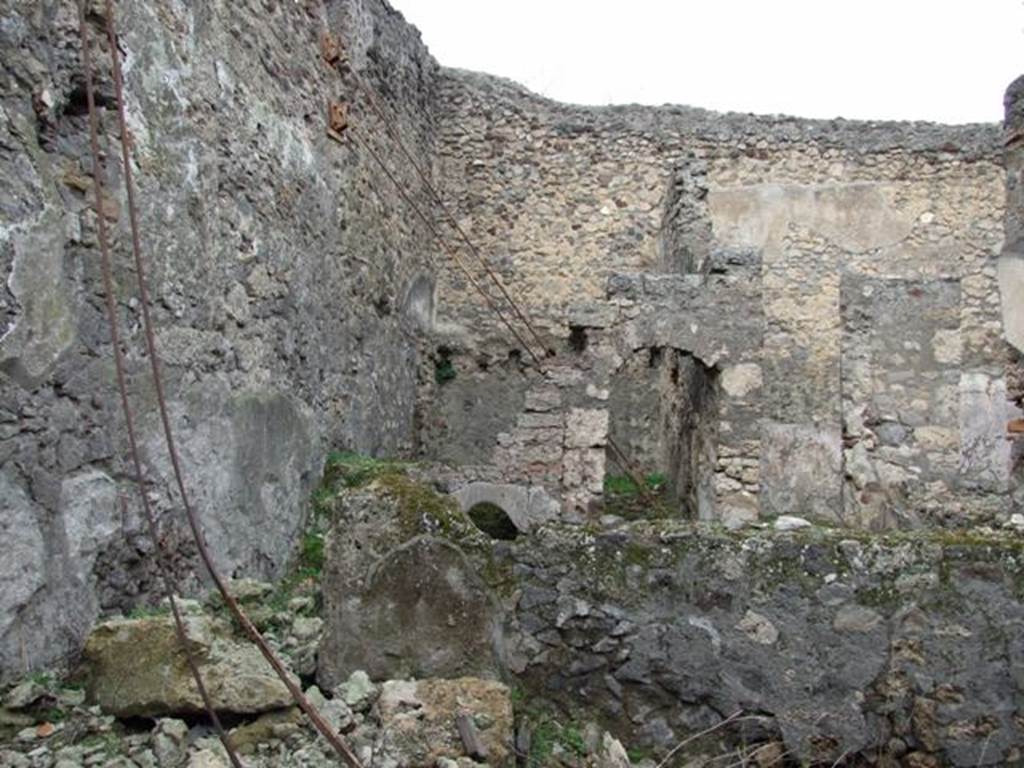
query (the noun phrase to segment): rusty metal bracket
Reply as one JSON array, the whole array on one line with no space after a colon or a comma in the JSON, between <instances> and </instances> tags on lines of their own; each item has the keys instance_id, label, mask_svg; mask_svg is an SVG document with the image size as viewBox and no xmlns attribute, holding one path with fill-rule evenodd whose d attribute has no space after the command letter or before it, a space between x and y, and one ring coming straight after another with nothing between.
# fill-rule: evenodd
<instances>
[{"instance_id":1,"label":"rusty metal bracket","mask_svg":"<svg viewBox=\"0 0 1024 768\"><path fill-rule=\"evenodd\" d=\"M328 105L328 123L326 132L329 137L339 142L343 142L344 140L342 135L349 126L348 111L348 107L344 102L336 101L331 101Z\"/></svg>"},{"instance_id":2,"label":"rusty metal bracket","mask_svg":"<svg viewBox=\"0 0 1024 768\"><path fill-rule=\"evenodd\" d=\"M330 32L325 30L322 34L320 40L321 56L327 64L333 66L339 64L344 64L347 60L347 56L339 41Z\"/></svg>"}]
</instances>

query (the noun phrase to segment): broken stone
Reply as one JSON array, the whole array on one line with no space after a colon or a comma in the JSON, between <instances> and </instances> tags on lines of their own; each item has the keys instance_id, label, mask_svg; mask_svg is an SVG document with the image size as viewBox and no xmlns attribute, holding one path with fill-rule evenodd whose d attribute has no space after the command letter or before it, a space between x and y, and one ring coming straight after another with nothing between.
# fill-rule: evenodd
<instances>
[{"instance_id":1,"label":"broken stone","mask_svg":"<svg viewBox=\"0 0 1024 768\"><path fill-rule=\"evenodd\" d=\"M341 699L351 709L358 712L364 712L370 709L380 693L379 687L372 682L366 672L362 670L356 670L349 677L347 681L337 686L334 691L334 696Z\"/></svg>"},{"instance_id":2,"label":"broken stone","mask_svg":"<svg viewBox=\"0 0 1024 768\"><path fill-rule=\"evenodd\" d=\"M833 629L840 632L868 632L874 629L882 622L882 618L877 612L859 605L847 605L840 609L833 621Z\"/></svg>"},{"instance_id":3,"label":"broken stone","mask_svg":"<svg viewBox=\"0 0 1024 768\"><path fill-rule=\"evenodd\" d=\"M282 740L298 732L305 716L297 706L286 709L265 713L254 721L240 726L231 731L232 744L243 754L255 751L259 745L264 744L277 740ZM315 705L318 709L322 710L322 705Z\"/></svg>"},{"instance_id":4,"label":"broken stone","mask_svg":"<svg viewBox=\"0 0 1024 768\"><path fill-rule=\"evenodd\" d=\"M609 733L605 732L602 738L601 747L596 756L595 768L630 768L631 764L626 751L621 742L614 738Z\"/></svg>"},{"instance_id":5,"label":"broken stone","mask_svg":"<svg viewBox=\"0 0 1024 768\"><path fill-rule=\"evenodd\" d=\"M775 520L774 525L775 530L780 531L790 531L810 527L812 524L806 519L794 516L782 515Z\"/></svg>"},{"instance_id":6,"label":"broken stone","mask_svg":"<svg viewBox=\"0 0 1024 768\"><path fill-rule=\"evenodd\" d=\"M226 758L219 752L213 749L202 749L190 755L187 768L228 768L229 763Z\"/></svg>"},{"instance_id":7,"label":"broken stone","mask_svg":"<svg viewBox=\"0 0 1024 768\"><path fill-rule=\"evenodd\" d=\"M14 688L8 693L4 699L4 704L7 709L13 710L17 710L29 708L37 702L49 695L47 688L36 681L32 680L27 680Z\"/></svg>"},{"instance_id":8,"label":"broken stone","mask_svg":"<svg viewBox=\"0 0 1024 768\"><path fill-rule=\"evenodd\" d=\"M205 709L179 644L172 618L162 616L140 619L115 619L99 624L88 638L84 653L89 680L89 696L106 712L119 717L199 714ZM189 641L215 709L226 713L253 714L287 706L292 702L288 690L272 671L256 647L233 638L228 624L203 616L185 616L184 620Z\"/></svg>"},{"instance_id":9,"label":"broken stone","mask_svg":"<svg viewBox=\"0 0 1024 768\"><path fill-rule=\"evenodd\" d=\"M456 714L462 710L475 718L486 715L491 725L476 732L486 752L489 764L495 766L510 766L514 763L513 742L513 714L508 688L499 682L474 678L462 678L453 680L390 681L383 683L375 711L380 720L385 754L403 765L434 765L441 759L457 760L465 755L464 746L457 727Z\"/></svg>"},{"instance_id":10,"label":"broken stone","mask_svg":"<svg viewBox=\"0 0 1024 768\"><path fill-rule=\"evenodd\" d=\"M778 640L779 632L772 622L766 617L749 609L736 627L747 635L752 641L765 645L772 645Z\"/></svg>"},{"instance_id":11,"label":"broken stone","mask_svg":"<svg viewBox=\"0 0 1024 768\"><path fill-rule=\"evenodd\" d=\"M159 720L151 738L153 752L156 759L161 768L175 768L185 762L187 745L188 727L183 720L168 718L164 718Z\"/></svg>"}]
</instances>

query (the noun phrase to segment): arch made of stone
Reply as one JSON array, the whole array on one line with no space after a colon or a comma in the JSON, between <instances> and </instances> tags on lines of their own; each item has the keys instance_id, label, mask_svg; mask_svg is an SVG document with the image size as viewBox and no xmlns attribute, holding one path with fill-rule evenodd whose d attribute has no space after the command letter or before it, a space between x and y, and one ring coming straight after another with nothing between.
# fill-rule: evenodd
<instances>
[{"instance_id":1,"label":"arch made of stone","mask_svg":"<svg viewBox=\"0 0 1024 768\"><path fill-rule=\"evenodd\" d=\"M475 507L482 504L492 504L506 513L518 531L528 533L540 525L557 518L561 506L543 488L536 486L482 482L473 482L451 493L462 511L467 514Z\"/></svg>"}]
</instances>

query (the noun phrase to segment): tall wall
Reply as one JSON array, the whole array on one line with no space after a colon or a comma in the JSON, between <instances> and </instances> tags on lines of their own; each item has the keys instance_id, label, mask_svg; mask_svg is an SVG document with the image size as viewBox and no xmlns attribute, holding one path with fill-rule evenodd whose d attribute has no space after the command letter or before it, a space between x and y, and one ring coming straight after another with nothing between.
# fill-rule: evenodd
<instances>
[{"instance_id":1,"label":"tall wall","mask_svg":"<svg viewBox=\"0 0 1024 768\"><path fill-rule=\"evenodd\" d=\"M369 138L382 132L339 74L320 59L320 36L326 28L345 41L354 63L378 92L403 137L427 168L435 134L431 108L438 71L414 29L381 0L309 0L305 2L125 0L117 5L143 240L170 408L190 488L216 558L228 575L272 576L281 573L295 542L325 451L333 447L400 455L414 444L416 337L434 282L427 237L372 161L350 142L338 144L324 134L328 99L355 101L352 129ZM155 588L152 555L131 483L102 299L76 4L71 0L24 0L5 4L0 75L0 275L0 480L0 679L73 652L100 609L125 606ZM101 3L90 3L90 27L99 64L102 140L113 199L105 214L115 230L115 280L150 495L186 586L200 577L174 492L157 422L134 292L117 132ZM421 197L420 186L399 169L407 189Z\"/></svg>"},{"instance_id":2,"label":"tall wall","mask_svg":"<svg viewBox=\"0 0 1024 768\"><path fill-rule=\"evenodd\" d=\"M1003 291L1003 307L1007 338L1019 351L1024 351L1024 75L1009 86L1005 98L1004 140L1007 184L1006 238L1002 257L999 263L1000 284Z\"/></svg>"},{"instance_id":3,"label":"tall wall","mask_svg":"<svg viewBox=\"0 0 1024 768\"><path fill-rule=\"evenodd\" d=\"M1006 237L998 268L1005 333L1008 341L1008 392L1019 408L1024 409L1024 75L1010 85L1005 95L1004 154L1007 182ZM1024 507L1024 417L1011 422L1010 429L1015 486L1013 491L1018 507Z\"/></svg>"},{"instance_id":4,"label":"tall wall","mask_svg":"<svg viewBox=\"0 0 1024 768\"><path fill-rule=\"evenodd\" d=\"M996 263L1003 241L1005 183L999 127L826 121L715 114L689 108L581 107L551 103L505 81L460 71L444 71L440 89L439 177L462 222L559 354L546 362L570 408L609 409L601 377L650 344L694 355L720 379L715 505L706 516L738 522L760 514L799 514L867 528L1004 520L1008 512L1011 464L1005 424L1012 418ZM464 353L454 364L455 372L487 381L476 351L485 347L493 357L517 345L460 277L442 280L437 313L445 344ZM503 462L502 440L523 446L523 409L503 404L491 406L491 457ZM676 274L686 278L667 294L627 296L614 288L619 273ZM611 357L594 350L574 359L573 342L588 333ZM443 432L427 439L458 443L460 436Z\"/></svg>"}]
</instances>

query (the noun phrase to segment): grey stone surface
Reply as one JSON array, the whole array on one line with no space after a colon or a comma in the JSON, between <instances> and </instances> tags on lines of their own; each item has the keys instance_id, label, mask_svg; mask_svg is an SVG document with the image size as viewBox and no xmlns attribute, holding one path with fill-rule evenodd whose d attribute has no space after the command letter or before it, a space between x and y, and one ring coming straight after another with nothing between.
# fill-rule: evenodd
<instances>
[{"instance_id":1,"label":"grey stone surface","mask_svg":"<svg viewBox=\"0 0 1024 768\"><path fill-rule=\"evenodd\" d=\"M998 264L998 273L1002 300L1003 322L1007 340L1019 350L1024 352L1024 252L1018 253L1007 248L1000 257Z\"/></svg>"},{"instance_id":2,"label":"grey stone surface","mask_svg":"<svg viewBox=\"0 0 1024 768\"><path fill-rule=\"evenodd\" d=\"M482 579L478 564L468 560L463 552L438 534L459 517L464 534L481 541L487 539L461 514L453 500L443 500L400 475L380 481L346 495L336 510L327 541L327 563L323 576L325 631L320 648L317 677L323 689L332 689L358 670L364 670L374 680L409 677L499 676L504 649L497 605Z\"/></svg>"},{"instance_id":3,"label":"grey stone surface","mask_svg":"<svg viewBox=\"0 0 1024 768\"><path fill-rule=\"evenodd\" d=\"M1024 406L1024 76L1016 79L1007 90L1005 98L1004 141L1004 163L1006 174L1006 209L1004 246L997 266L1001 297L1003 328L1008 344L1007 387L1008 395L1018 409ZM1024 434L1019 433L1011 450L1011 485L1016 511L1024 508ZM1011 422L1022 424L1019 410L1010 414Z\"/></svg>"},{"instance_id":4,"label":"grey stone surface","mask_svg":"<svg viewBox=\"0 0 1024 768\"><path fill-rule=\"evenodd\" d=\"M789 514L814 518L824 521L839 522L836 511L841 509L842 479L842 463L841 436L838 429L814 425L766 423L763 427L762 443L765 447L761 463L762 491L762 510L770 514Z\"/></svg>"},{"instance_id":5,"label":"grey stone surface","mask_svg":"<svg viewBox=\"0 0 1024 768\"><path fill-rule=\"evenodd\" d=\"M191 500L202 516L206 537L216 564L227 577L249 575L267 579L282 576L302 524L309 491L320 473L320 445L311 413L287 394L267 389L230 391L224 382L211 378L202 388L185 389L180 400L170 402L173 425L181 436L177 445L190 485ZM159 424L154 417L144 422L142 443L154 472L169 486L174 480Z\"/></svg>"},{"instance_id":6,"label":"grey stone surface","mask_svg":"<svg viewBox=\"0 0 1024 768\"><path fill-rule=\"evenodd\" d=\"M6 556L0 560L0 580L4 601L0 634L8 651L3 656L5 668L22 673L28 671L33 659L27 655L32 639L18 622L19 610L30 603L46 584L45 564L47 553L36 509L22 488L5 472L0 472L0 495L4 499L5 513L0 519L0 534L5 545Z\"/></svg>"},{"instance_id":7,"label":"grey stone surface","mask_svg":"<svg viewBox=\"0 0 1024 768\"><path fill-rule=\"evenodd\" d=\"M1019 258L1024 257L1024 76L1020 76L1008 86L1004 100L1005 114L1003 123L1007 183L1006 236L1004 253Z\"/></svg>"},{"instance_id":8,"label":"grey stone surface","mask_svg":"<svg viewBox=\"0 0 1024 768\"><path fill-rule=\"evenodd\" d=\"M1008 87L1005 97L1004 141L1005 145L1004 158L1007 191L1005 225L1005 241L998 263L998 276L1001 293L1002 317L1005 337L1014 350L1011 354L1009 374L1011 394L1018 404L1024 403L1024 76L1018 78ZM1024 449L1018 448L1018 462Z\"/></svg>"},{"instance_id":9,"label":"grey stone surface","mask_svg":"<svg viewBox=\"0 0 1024 768\"><path fill-rule=\"evenodd\" d=\"M122 717L184 715L194 715L203 711L203 702L177 640L173 619L169 616L139 619L114 619L98 624L87 640L84 655L88 678L88 697L107 713ZM215 711L240 714L257 713L286 707L293 701L286 687L269 666L255 646L232 636L231 627L225 622L200 615L184 617L186 632Z\"/></svg>"},{"instance_id":10,"label":"grey stone surface","mask_svg":"<svg viewBox=\"0 0 1024 768\"><path fill-rule=\"evenodd\" d=\"M412 26L379 0L269 4L250 0L183 5L165 0L132 0L116 5L142 235L165 383L189 486L218 563L231 575L281 576L308 510L308 498L329 448L401 454L415 445L417 334L431 323L434 274L430 239L372 160L351 142L335 143L325 134L324 96L353 88L320 57L321 33L336 34L423 167L430 168L436 67ZM75 3L8 3L0 35L0 81L0 279L0 462L4 467L0 506L14 511L2 524L17 523L9 587L0 591L0 679L77 651L98 609L129 607L159 588L129 469L105 323ZM104 213L112 227L115 282L133 404L140 423L147 483L177 575L189 589L202 580L160 440L130 261L129 234L102 11L90 15L101 117L101 144L110 185ZM116 535L103 523L94 535L82 531L111 492L117 497ZM405 166L401 181L417 199L424 194ZM80 479L95 471L112 478L112 486Z\"/></svg>"},{"instance_id":11,"label":"grey stone surface","mask_svg":"<svg viewBox=\"0 0 1024 768\"><path fill-rule=\"evenodd\" d=\"M1021 569L1016 538L940 536L845 538L841 531L810 527L798 531L729 535L679 521L637 522L608 529L550 524L513 542L482 543L455 517L446 527L450 540L481 573L501 610L506 655L504 668L528 694L556 703L575 718L593 717L607 723L624 744L653 746L664 754L687 736L741 711L760 720L758 726L737 726L732 737L743 740L756 731L758 741L780 740L796 761L832 763L844 755L871 756L894 739L938 766L1004 765L1024 743L1015 711L1021 683L1017 674L1024 621L1018 590ZM339 496L339 530L347 530L367 504L372 487ZM364 600L372 584L325 582L327 601ZM392 521L376 533L400 551L405 536L383 509L395 501L384 494L372 505L378 518ZM363 637L371 646L404 631L399 611ZM335 664L349 653L345 645L327 643L320 649L323 664ZM355 549L331 548L329 570L343 569ZM447 629L455 639L464 628L457 624ZM328 632L346 631L329 619Z\"/></svg>"}]
</instances>

